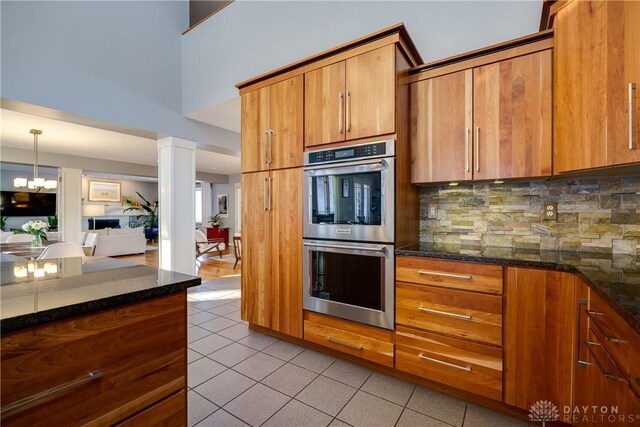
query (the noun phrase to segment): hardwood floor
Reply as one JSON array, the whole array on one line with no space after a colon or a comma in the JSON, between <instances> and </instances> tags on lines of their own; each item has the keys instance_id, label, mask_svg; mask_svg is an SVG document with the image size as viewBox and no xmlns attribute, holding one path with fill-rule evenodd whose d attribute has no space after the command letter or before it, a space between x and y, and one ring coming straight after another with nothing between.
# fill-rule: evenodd
<instances>
[{"instance_id":1,"label":"hardwood floor","mask_svg":"<svg viewBox=\"0 0 640 427\"><path fill-rule=\"evenodd\" d=\"M203 255L196 259L196 274L204 280L210 280L222 277L235 276L240 276L242 263L239 263L235 270L233 269L234 263L221 260L219 257L211 255ZM147 265L156 268L158 267L159 250L152 251L147 251L143 254L117 257L119 259L138 264ZM233 253L229 249L222 252L225 255Z\"/></svg>"}]
</instances>

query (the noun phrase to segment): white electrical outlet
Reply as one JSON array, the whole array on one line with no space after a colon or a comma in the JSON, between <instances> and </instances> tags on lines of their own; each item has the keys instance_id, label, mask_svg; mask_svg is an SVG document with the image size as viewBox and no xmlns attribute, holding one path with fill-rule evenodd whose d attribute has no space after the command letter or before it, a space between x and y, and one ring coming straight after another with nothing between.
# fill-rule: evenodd
<instances>
[{"instance_id":1,"label":"white electrical outlet","mask_svg":"<svg viewBox=\"0 0 640 427\"><path fill-rule=\"evenodd\" d=\"M437 208L437 204L432 204L428 206L427 218L430 219L437 219L437 213L438 209Z\"/></svg>"}]
</instances>

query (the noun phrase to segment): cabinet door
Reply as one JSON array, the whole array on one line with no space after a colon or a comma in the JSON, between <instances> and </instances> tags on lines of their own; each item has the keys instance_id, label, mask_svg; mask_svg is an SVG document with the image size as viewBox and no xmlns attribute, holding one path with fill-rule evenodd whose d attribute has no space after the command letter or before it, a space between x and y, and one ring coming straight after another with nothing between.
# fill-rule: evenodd
<instances>
[{"instance_id":1,"label":"cabinet door","mask_svg":"<svg viewBox=\"0 0 640 427\"><path fill-rule=\"evenodd\" d=\"M471 164L472 91L472 70L467 70L413 83L410 88L411 104L411 148L412 162L411 167L412 183L442 182L468 180L472 179Z\"/></svg>"},{"instance_id":2,"label":"cabinet door","mask_svg":"<svg viewBox=\"0 0 640 427\"><path fill-rule=\"evenodd\" d=\"M552 271L517 268L507 268L505 334L505 402L527 410L539 400L550 400L559 408L572 405L572 384L574 336L576 319L575 298L575 278L573 274Z\"/></svg>"},{"instance_id":3,"label":"cabinet door","mask_svg":"<svg viewBox=\"0 0 640 427\"><path fill-rule=\"evenodd\" d=\"M388 134L395 132L395 89L396 85L395 58L395 45L391 44L371 51L346 60L346 135L346 139L355 139Z\"/></svg>"},{"instance_id":4,"label":"cabinet door","mask_svg":"<svg viewBox=\"0 0 640 427\"><path fill-rule=\"evenodd\" d=\"M272 255L271 328L280 332L297 337L302 338L302 237L302 199L303 173L300 168L289 169L271 172L271 204L272 238L271 251Z\"/></svg>"},{"instance_id":5,"label":"cabinet door","mask_svg":"<svg viewBox=\"0 0 640 427\"><path fill-rule=\"evenodd\" d=\"M272 268L271 257L271 226L268 208L268 194L269 172L242 174L242 177L242 270L242 319L255 324L266 327L271 327L271 272Z\"/></svg>"},{"instance_id":6,"label":"cabinet door","mask_svg":"<svg viewBox=\"0 0 640 427\"><path fill-rule=\"evenodd\" d=\"M242 172L250 172L270 169L267 156L267 151L269 120L268 109L269 111L269 87L267 87L249 92L241 96L241 166Z\"/></svg>"},{"instance_id":7,"label":"cabinet door","mask_svg":"<svg viewBox=\"0 0 640 427\"><path fill-rule=\"evenodd\" d=\"M303 110L304 106L303 95L303 76L300 75L270 86L269 115L270 130L269 145L271 164L271 169L277 169L302 166L303 158Z\"/></svg>"},{"instance_id":8,"label":"cabinet door","mask_svg":"<svg viewBox=\"0 0 640 427\"><path fill-rule=\"evenodd\" d=\"M517 178L551 176L552 128L552 56L551 49L479 67L474 69L474 160L473 171L474 179Z\"/></svg>"},{"instance_id":9,"label":"cabinet door","mask_svg":"<svg viewBox=\"0 0 640 427\"><path fill-rule=\"evenodd\" d=\"M345 61L337 63L306 73L304 77L305 81L305 147L337 142L345 141L345 94Z\"/></svg>"}]
</instances>

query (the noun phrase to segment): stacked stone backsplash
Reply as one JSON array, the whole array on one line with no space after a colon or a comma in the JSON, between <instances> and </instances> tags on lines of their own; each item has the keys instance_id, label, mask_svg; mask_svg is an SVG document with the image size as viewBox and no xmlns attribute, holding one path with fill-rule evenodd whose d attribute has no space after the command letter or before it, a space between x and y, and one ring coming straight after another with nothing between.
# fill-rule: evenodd
<instances>
[{"instance_id":1,"label":"stacked stone backsplash","mask_svg":"<svg viewBox=\"0 0 640 427\"><path fill-rule=\"evenodd\" d=\"M462 184L455 186L422 187L420 194L420 241L450 244L466 246L509 247L521 249L533 249L616 253L638 255L640 247L640 176L634 177L597 179L520 182ZM542 221L542 205L547 202L558 203L558 221ZM428 205L437 203L437 219L428 219Z\"/></svg>"}]
</instances>

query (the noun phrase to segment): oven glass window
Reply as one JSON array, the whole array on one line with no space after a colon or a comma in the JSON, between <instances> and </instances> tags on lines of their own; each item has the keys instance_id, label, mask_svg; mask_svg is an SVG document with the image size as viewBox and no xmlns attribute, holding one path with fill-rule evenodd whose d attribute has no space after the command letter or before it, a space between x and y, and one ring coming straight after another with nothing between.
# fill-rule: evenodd
<instances>
[{"instance_id":1,"label":"oven glass window","mask_svg":"<svg viewBox=\"0 0 640 427\"><path fill-rule=\"evenodd\" d=\"M311 179L312 224L347 224L382 225L382 216L381 207L382 203L381 178L382 172L368 172L351 174L318 176Z\"/></svg>"},{"instance_id":2,"label":"oven glass window","mask_svg":"<svg viewBox=\"0 0 640 427\"><path fill-rule=\"evenodd\" d=\"M313 297L376 310L383 310L384 300L383 296L384 288L384 265L385 259L380 257L316 251L311 251L311 293Z\"/></svg>"}]
</instances>

